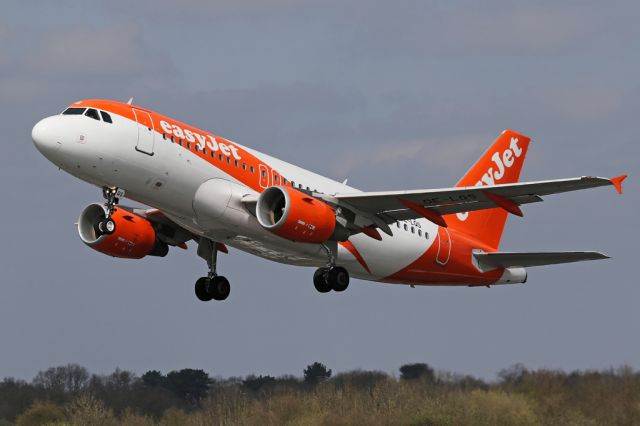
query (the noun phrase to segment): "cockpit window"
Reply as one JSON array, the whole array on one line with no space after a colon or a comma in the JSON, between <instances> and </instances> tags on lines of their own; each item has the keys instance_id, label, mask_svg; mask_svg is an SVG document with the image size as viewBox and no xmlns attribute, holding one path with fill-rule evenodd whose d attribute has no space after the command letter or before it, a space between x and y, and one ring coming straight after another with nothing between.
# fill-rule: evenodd
<instances>
[{"instance_id":1,"label":"cockpit window","mask_svg":"<svg viewBox=\"0 0 640 426\"><path fill-rule=\"evenodd\" d=\"M86 113L85 114L86 116L94 119L100 121L100 118L98 114L98 111L94 109L88 109Z\"/></svg>"},{"instance_id":2,"label":"cockpit window","mask_svg":"<svg viewBox=\"0 0 640 426\"><path fill-rule=\"evenodd\" d=\"M61 114L66 115L82 115L86 109L87 108L83 108L72 107L68 108Z\"/></svg>"},{"instance_id":3,"label":"cockpit window","mask_svg":"<svg viewBox=\"0 0 640 426\"><path fill-rule=\"evenodd\" d=\"M103 121L108 123L112 123L112 119L110 115L106 112L102 111L100 111L100 115L102 116Z\"/></svg>"}]
</instances>

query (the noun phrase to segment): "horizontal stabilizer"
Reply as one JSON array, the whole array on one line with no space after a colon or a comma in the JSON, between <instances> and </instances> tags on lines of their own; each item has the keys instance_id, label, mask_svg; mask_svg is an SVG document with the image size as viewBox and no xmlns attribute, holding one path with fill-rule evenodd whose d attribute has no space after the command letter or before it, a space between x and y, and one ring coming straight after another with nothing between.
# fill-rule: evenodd
<instances>
[{"instance_id":1,"label":"horizontal stabilizer","mask_svg":"<svg viewBox=\"0 0 640 426\"><path fill-rule=\"evenodd\" d=\"M575 251L571 252L496 252L490 253L478 252L472 253L481 271L485 271L501 267L527 267L548 265L593 260L605 259L610 258L603 253L586 251Z\"/></svg>"}]
</instances>

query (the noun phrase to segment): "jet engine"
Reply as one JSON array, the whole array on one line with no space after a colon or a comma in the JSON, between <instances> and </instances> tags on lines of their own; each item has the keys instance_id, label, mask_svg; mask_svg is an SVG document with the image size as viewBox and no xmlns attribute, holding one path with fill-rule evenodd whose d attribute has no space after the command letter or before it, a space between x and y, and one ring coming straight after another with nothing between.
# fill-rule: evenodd
<instances>
[{"instance_id":1,"label":"jet engine","mask_svg":"<svg viewBox=\"0 0 640 426\"><path fill-rule=\"evenodd\" d=\"M106 218L107 208L102 204L95 203L87 206L82 212L78 220L78 232L81 239L84 243L95 250L110 256L131 259L139 259L148 255L164 257L168 252L168 245L157 239L156 232L152 224L147 219L122 209L116 207L111 217L115 225L115 230L112 234L102 233L98 225Z\"/></svg>"},{"instance_id":2,"label":"jet engine","mask_svg":"<svg viewBox=\"0 0 640 426\"><path fill-rule=\"evenodd\" d=\"M273 186L264 190L259 196L256 207L256 216L261 226L279 236L294 241L310 243L322 243L332 239L344 239L335 237L342 232L337 232L336 216L333 208L324 202L293 188L281 186Z\"/></svg>"}]
</instances>

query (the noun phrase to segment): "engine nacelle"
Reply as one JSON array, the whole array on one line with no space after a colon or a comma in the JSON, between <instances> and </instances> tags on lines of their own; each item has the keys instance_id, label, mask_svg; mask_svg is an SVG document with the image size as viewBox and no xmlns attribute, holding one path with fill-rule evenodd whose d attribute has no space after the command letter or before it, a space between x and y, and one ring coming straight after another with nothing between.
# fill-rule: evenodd
<instances>
[{"instance_id":1,"label":"engine nacelle","mask_svg":"<svg viewBox=\"0 0 640 426\"><path fill-rule=\"evenodd\" d=\"M321 243L330 240L336 229L336 216L334 210L324 202L295 189L282 186L273 186L264 190L259 196L256 207L256 216L261 226L279 236L294 241L313 243Z\"/></svg>"},{"instance_id":2,"label":"engine nacelle","mask_svg":"<svg viewBox=\"0 0 640 426\"><path fill-rule=\"evenodd\" d=\"M82 212L78 220L78 232L81 239L88 246L102 253L115 257L134 259L139 259L149 255L164 257L168 252L168 245L156 239L156 233L151 223L145 218L116 207L111 219L116 223L115 233L111 234L102 234L97 225L106 218L107 208L101 204L95 203L87 206Z\"/></svg>"}]
</instances>

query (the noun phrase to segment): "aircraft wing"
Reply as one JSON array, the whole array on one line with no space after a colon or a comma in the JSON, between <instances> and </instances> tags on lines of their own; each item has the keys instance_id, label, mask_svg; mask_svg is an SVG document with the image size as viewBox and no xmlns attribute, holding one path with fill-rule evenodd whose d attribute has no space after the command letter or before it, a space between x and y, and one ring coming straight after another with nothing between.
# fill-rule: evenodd
<instances>
[{"instance_id":1,"label":"aircraft wing","mask_svg":"<svg viewBox=\"0 0 640 426\"><path fill-rule=\"evenodd\" d=\"M480 270L486 271L500 267L527 267L566 263L594 260L606 259L610 257L602 253L587 251L572 251L570 252L495 252L491 253L475 252L473 254Z\"/></svg>"},{"instance_id":2,"label":"aircraft wing","mask_svg":"<svg viewBox=\"0 0 640 426\"><path fill-rule=\"evenodd\" d=\"M621 183L625 176L615 178L591 177L581 177L565 179L495 185L488 185L468 187L457 187L441 189L350 193L339 193L334 195L339 205L343 205L347 208L351 207L357 213L374 215L389 224L397 221L424 217L442 226L447 226L441 215L466 212L499 207L517 215L522 215L518 205L542 201L542 196L602 186L613 185L621 194Z\"/></svg>"}]
</instances>

